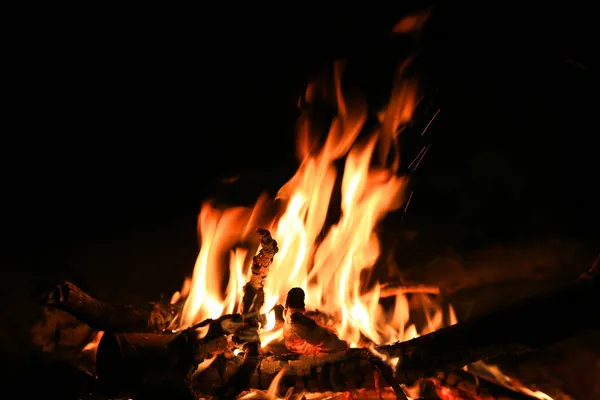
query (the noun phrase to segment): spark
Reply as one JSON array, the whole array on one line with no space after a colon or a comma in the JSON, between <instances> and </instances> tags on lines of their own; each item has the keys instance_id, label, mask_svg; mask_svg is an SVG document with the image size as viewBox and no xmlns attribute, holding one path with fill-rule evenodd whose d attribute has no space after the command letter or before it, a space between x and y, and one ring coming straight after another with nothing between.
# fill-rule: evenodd
<instances>
[{"instance_id":1,"label":"spark","mask_svg":"<svg viewBox=\"0 0 600 400\"><path fill-rule=\"evenodd\" d=\"M422 136L424 135L431 124L436 117L439 113L441 109L438 109L431 119L422 132L421 135Z\"/></svg>"},{"instance_id":2,"label":"spark","mask_svg":"<svg viewBox=\"0 0 600 400\"><path fill-rule=\"evenodd\" d=\"M405 214L409 205L411 200L414 193L414 191L411 191L411 192L408 199L403 211L403 214Z\"/></svg>"},{"instance_id":3,"label":"spark","mask_svg":"<svg viewBox=\"0 0 600 400\"><path fill-rule=\"evenodd\" d=\"M426 150L427 146L424 146L413 160L410 164L409 163L408 169L411 169L412 165L418 160L422 153Z\"/></svg>"},{"instance_id":4,"label":"spark","mask_svg":"<svg viewBox=\"0 0 600 400\"><path fill-rule=\"evenodd\" d=\"M419 165L424 158L427 152L431 146L431 144L429 144L425 149L425 150L422 155L419 159L417 163L412 170L413 172L416 171Z\"/></svg>"},{"instance_id":5,"label":"spark","mask_svg":"<svg viewBox=\"0 0 600 400\"><path fill-rule=\"evenodd\" d=\"M413 107L412 112L414 112L424 97L424 95L421 95L421 96L418 100Z\"/></svg>"},{"instance_id":6,"label":"spark","mask_svg":"<svg viewBox=\"0 0 600 400\"><path fill-rule=\"evenodd\" d=\"M573 66L581 69L587 71L591 70L590 69L589 67L579 62L572 59L565 59L564 62Z\"/></svg>"}]
</instances>

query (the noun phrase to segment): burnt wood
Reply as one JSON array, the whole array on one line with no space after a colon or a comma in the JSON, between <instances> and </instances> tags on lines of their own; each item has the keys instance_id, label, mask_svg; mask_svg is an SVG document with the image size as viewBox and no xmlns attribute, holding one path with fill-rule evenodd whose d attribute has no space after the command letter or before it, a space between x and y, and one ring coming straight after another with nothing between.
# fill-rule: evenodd
<instances>
[{"instance_id":1,"label":"burnt wood","mask_svg":"<svg viewBox=\"0 0 600 400\"><path fill-rule=\"evenodd\" d=\"M133 332L142 333L159 332L166 328L174 318L176 310L173 306L154 303L142 306L127 306L105 303L91 296L71 282L61 281L46 290L42 296L42 300L45 305L58 308L69 313L85 324L96 330L111 332Z\"/></svg>"}]
</instances>

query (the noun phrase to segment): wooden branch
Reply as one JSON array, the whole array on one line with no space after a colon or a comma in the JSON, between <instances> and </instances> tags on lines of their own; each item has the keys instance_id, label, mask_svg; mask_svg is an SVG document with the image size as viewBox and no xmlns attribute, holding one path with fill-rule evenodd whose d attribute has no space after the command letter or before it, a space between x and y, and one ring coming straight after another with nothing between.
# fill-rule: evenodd
<instances>
[{"instance_id":1,"label":"wooden branch","mask_svg":"<svg viewBox=\"0 0 600 400\"><path fill-rule=\"evenodd\" d=\"M271 236L270 232L265 229L257 229L257 233L261 236L261 248L256 256L254 256L250 280L244 287L244 295L239 306L240 314L245 316L244 321L246 328L240 331L238 335L234 335L234 341L243 342L244 356L242 363L230 380L226 381L214 391L214 397L218 400L233 400L244 390L248 387L249 382L259 363L260 338L258 334L258 329L260 325L260 314L264 301L264 287L269 268L278 249L277 243ZM244 340L238 336L246 336ZM254 316L247 316L253 312ZM246 337L251 337L250 341Z\"/></svg>"},{"instance_id":2,"label":"wooden branch","mask_svg":"<svg viewBox=\"0 0 600 400\"><path fill-rule=\"evenodd\" d=\"M536 350L569 338L587 330L600 329L600 282L597 265L581 278L560 288L522 300L508 306L417 338L412 340L379 347L378 351L400 359L396 373L397 379L402 383L411 383L421 378L434 376L436 373L458 369L469 363L503 355Z\"/></svg>"},{"instance_id":3,"label":"wooden branch","mask_svg":"<svg viewBox=\"0 0 600 400\"><path fill-rule=\"evenodd\" d=\"M171 305L150 304L146 306L139 307L116 305L105 303L94 298L69 281L63 281L56 284L44 293L43 300L45 305L58 308L74 316L80 321L96 330L119 333L120 332L135 332L142 333L159 332L166 328L175 316L176 311Z\"/></svg>"}]
</instances>

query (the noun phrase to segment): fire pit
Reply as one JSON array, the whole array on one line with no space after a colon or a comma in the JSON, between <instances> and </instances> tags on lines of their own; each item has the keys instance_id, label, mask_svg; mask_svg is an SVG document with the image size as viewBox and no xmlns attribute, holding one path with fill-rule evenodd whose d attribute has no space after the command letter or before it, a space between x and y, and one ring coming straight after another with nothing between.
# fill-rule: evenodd
<instances>
[{"instance_id":1,"label":"fire pit","mask_svg":"<svg viewBox=\"0 0 600 400\"><path fill-rule=\"evenodd\" d=\"M458 321L452 307L445 305L437 286L407 285L394 278L383 280L374 270L387 267L378 230L385 215L409 206L411 195L406 191L407 178L399 173L398 136L410 121L419 98L416 82L408 74L410 59L399 66L388 104L375 113L358 97L345 93L342 83L344 63L336 62L331 75L310 83L300 103L303 113L298 122L298 154L301 164L295 175L280 189L275 203L262 196L253 207L226 207L210 202L203 203L198 222L201 249L191 278L168 301L140 307L107 304L86 293L72 282L59 282L48 289L44 298L45 304L65 311L99 333L84 350L94 354L95 370L88 393L97 398L179 398L215 397L219 399L284 398L506 399L551 399L546 393L526 387L485 361L501 355L527 352L554 343L588 329L598 328L597 307L587 308L600 300L597 265L581 278L555 289L465 321ZM571 302L574 311L569 324L556 325L552 314L556 304ZM323 141L315 116L325 108L335 108ZM398 34L418 30L422 19L410 18L396 25ZM408 168L416 169L429 148L424 147ZM341 160L344 164L342 175L338 172Z\"/></svg>"}]
</instances>

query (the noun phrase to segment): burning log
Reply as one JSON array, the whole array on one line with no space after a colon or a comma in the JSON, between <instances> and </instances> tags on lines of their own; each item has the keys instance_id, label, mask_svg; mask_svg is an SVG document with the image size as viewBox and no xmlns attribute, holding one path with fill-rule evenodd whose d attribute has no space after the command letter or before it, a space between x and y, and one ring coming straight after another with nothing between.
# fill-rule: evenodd
<instances>
[{"instance_id":1,"label":"burning log","mask_svg":"<svg viewBox=\"0 0 600 400\"><path fill-rule=\"evenodd\" d=\"M247 337L243 339L234 335L234 340L243 342L244 356L242 364L231 378L215 390L214 394L217 399L234 399L244 390L248 387L249 382L259 363L260 338L258 334L258 329L260 325L260 311L264 303L264 287L267 275L274 256L278 251L277 243L271 236L270 231L263 229L257 229L257 233L261 235L261 248L255 257L254 255L250 281L243 288L244 293L239 310L242 315L253 315L243 319L247 327L239 333Z\"/></svg>"},{"instance_id":2,"label":"burning log","mask_svg":"<svg viewBox=\"0 0 600 400\"><path fill-rule=\"evenodd\" d=\"M283 332L285 344L290 351L300 354L318 354L342 352L348 350L348 344L342 340L332 331L320 325L313 319L305 315L305 292L300 288L292 288L288 293L284 310L284 325ZM376 389L379 389L379 376L382 375L395 392L397 399L402 400L406 400L407 398L402 389L395 380L393 370L379 358L371 354L368 358L374 368L373 373L373 377ZM369 353L361 353L365 356Z\"/></svg>"},{"instance_id":3,"label":"burning log","mask_svg":"<svg viewBox=\"0 0 600 400\"><path fill-rule=\"evenodd\" d=\"M105 303L94 298L72 283L67 281L63 281L56 284L44 293L43 300L46 305L58 308L76 317L77 319L95 330L113 332L133 332L142 333L159 332L166 328L175 316L175 310L170 306L155 304L139 307L116 305Z\"/></svg>"},{"instance_id":4,"label":"burning log","mask_svg":"<svg viewBox=\"0 0 600 400\"><path fill-rule=\"evenodd\" d=\"M240 305L240 314L245 315L254 312L258 314L264 303L264 287L267 275L274 256L278 251L277 242L271 236L270 232L265 229L257 229L257 233L261 236L261 248L257 255L253 257L253 264L251 268L251 276L250 280L243 288L244 295Z\"/></svg>"},{"instance_id":5,"label":"burning log","mask_svg":"<svg viewBox=\"0 0 600 400\"><path fill-rule=\"evenodd\" d=\"M286 371L280 385L280 390L285 393L290 387L296 387L299 391L322 392L330 391L339 392L361 388L374 389L373 366L369 360L370 356L365 349L351 349L337 353L300 355L299 354L277 357L273 356L263 357L258 361L256 369L252 372L247 384L242 390L248 390L253 389L266 390L279 372L285 367ZM211 367L194 377L192 385L196 392L201 395L210 394L223 385L235 379L244 361L242 357L235 358L223 361L221 365L215 362ZM383 386L388 386L386 382L382 382Z\"/></svg>"},{"instance_id":6,"label":"burning log","mask_svg":"<svg viewBox=\"0 0 600 400\"><path fill-rule=\"evenodd\" d=\"M593 268L586 274L574 282L552 291L525 299L508 306L417 338L412 340L379 347L378 351L400 359L395 376L401 383L411 383L421 378L434 376L438 372L451 371L473 362L503 355L536 350L569 338L587 330L600 329L600 277L597 259ZM556 320L556 311L569 306L569 319L559 324Z\"/></svg>"},{"instance_id":7,"label":"burning log","mask_svg":"<svg viewBox=\"0 0 600 400\"><path fill-rule=\"evenodd\" d=\"M215 320L210 319L178 333L105 333L98 346L96 357L96 368L99 384L108 395L133 395L143 388L147 382L165 380L170 382L177 381L183 382L189 379L192 373L203 360L224 352L228 345L227 336L236 332L245 326L240 315L235 314L223 316ZM199 338L197 329L208 326L207 333L203 338Z\"/></svg>"},{"instance_id":8,"label":"burning log","mask_svg":"<svg viewBox=\"0 0 600 400\"><path fill-rule=\"evenodd\" d=\"M522 400L531 400L532 396L510 390L486 380L479 378L464 370L457 370L447 373L440 373L429 380L432 384L440 398L463 399L499 399Z\"/></svg>"},{"instance_id":9,"label":"burning log","mask_svg":"<svg viewBox=\"0 0 600 400\"><path fill-rule=\"evenodd\" d=\"M296 355L281 357L270 356L262 358L244 390L266 390L281 371L286 369L279 385L280 395L292 391L296 393L307 392L313 393L336 392L377 392L389 387L393 377L379 370L379 363L367 349L351 349L341 352L324 354ZM508 390L490 381L478 378L463 369L446 373L440 373L430 380L435 390L464 399L504 399L523 400L532 399L530 396ZM221 362L215 362L206 370L192 378L192 387L198 396L211 396L215 389L234 378L238 369L243 363L243 357L236 357L232 359L221 359ZM406 399L398 384L392 384L397 399Z\"/></svg>"},{"instance_id":10,"label":"burning log","mask_svg":"<svg viewBox=\"0 0 600 400\"><path fill-rule=\"evenodd\" d=\"M300 288L292 288L288 293L284 313L284 324L283 333L286 347L292 352L302 354L308 354L327 353L343 351L348 349L348 344L342 340L332 331L320 325L313 319L305 315L305 292Z\"/></svg>"}]
</instances>

